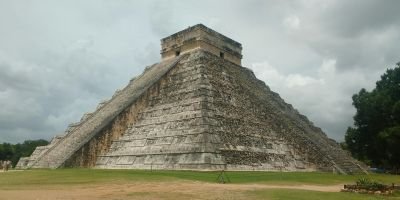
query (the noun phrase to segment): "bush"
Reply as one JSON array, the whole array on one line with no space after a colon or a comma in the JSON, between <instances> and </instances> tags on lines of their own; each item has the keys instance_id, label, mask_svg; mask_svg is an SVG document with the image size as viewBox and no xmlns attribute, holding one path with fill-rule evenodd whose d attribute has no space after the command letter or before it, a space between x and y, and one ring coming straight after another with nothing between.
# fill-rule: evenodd
<instances>
[{"instance_id":1,"label":"bush","mask_svg":"<svg viewBox=\"0 0 400 200\"><path fill-rule=\"evenodd\" d=\"M361 178L356 181L356 185L360 188L368 190L377 191L379 190L380 191L387 189L387 186L383 184L376 181L371 180L367 178Z\"/></svg>"}]
</instances>

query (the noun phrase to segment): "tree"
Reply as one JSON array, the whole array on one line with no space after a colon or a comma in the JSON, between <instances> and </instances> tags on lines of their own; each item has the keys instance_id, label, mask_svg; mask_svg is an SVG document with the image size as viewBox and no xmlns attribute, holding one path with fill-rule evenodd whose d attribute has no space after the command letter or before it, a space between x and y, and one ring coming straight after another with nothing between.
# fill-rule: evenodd
<instances>
[{"instance_id":1,"label":"tree","mask_svg":"<svg viewBox=\"0 0 400 200\"><path fill-rule=\"evenodd\" d=\"M0 150L0 160L10 160L12 157L14 153L13 150L12 144L8 143L3 143L2 145L1 143Z\"/></svg>"},{"instance_id":2,"label":"tree","mask_svg":"<svg viewBox=\"0 0 400 200\"><path fill-rule=\"evenodd\" d=\"M396 171L400 169L400 86L400 63L397 63L398 66L393 69L389 69L381 76L381 80L376 82L376 88L369 92L362 88L358 94L353 95L353 104L357 111L354 117L354 127L349 127L345 135L345 140L347 148L353 156L371 165L378 167L390 168Z\"/></svg>"}]
</instances>

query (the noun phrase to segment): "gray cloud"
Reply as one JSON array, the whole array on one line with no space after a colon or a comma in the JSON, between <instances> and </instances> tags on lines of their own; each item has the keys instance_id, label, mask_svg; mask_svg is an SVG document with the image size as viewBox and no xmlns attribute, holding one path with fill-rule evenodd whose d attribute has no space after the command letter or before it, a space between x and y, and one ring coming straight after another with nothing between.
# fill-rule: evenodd
<instances>
[{"instance_id":1,"label":"gray cloud","mask_svg":"<svg viewBox=\"0 0 400 200\"><path fill-rule=\"evenodd\" d=\"M354 68L368 68L387 67L388 63L392 64L399 57L393 52L398 52L400 47L393 44L400 39L400 14L396 10L400 5L400 1L386 1L384 2L372 0L360 1L339 1L327 1L316 3L313 1L306 1L302 6L304 10L298 10L293 13L299 18L301 24L298 30L292 31L293 36L296 40L306 44L321 56L333 58L337 60L339 70L346 70ZM309 10L312 8L316 10Z\"/></svg>"},{"instance_id":2,"label":"gray cloud","mask_svg":"<svg viewBox=\"0 0 400 200\"><path fill-rule=\"evenodd\" d=\"M336 0L319 1L313 0L280 1L276 0L227 1L193 1L92 1L43 1L39 2L21 1L0 1L0 103L3 107L0 112L0 142L20 142L27 139L49 138L63 131L68 124L79 120L82 114L93 110L98 102L111 96L115 90L122 87L134 76L139 75L144 67L159 61L159 42L161 38L195 24L202 23L238 41L243 44L244 65L253 69L259 77L302 113L306 115L331 137L342 141L346 127L352 124L354 109L351 104L351 96L363 87L370 89L386 68L399 61L400 42L400 13L395 10L400 7L399 1L358 0L354 1Z\"/></svg>"},{"instance_id":3,"label":"gray cloud","mask_svg":"<svg viewBox=\"0 0 400 200\"><path fill-rule=\"evenodd\" d=\"M173 3L165 1L161 1L158 3L156 3L151 6L151 10L157 11L150 15L150 20L151 29L155 34L161 38L168 36L171 32L174 26L174 22L172 20L174 12L173 10L175 7L175 3Z\"/></svg>"},{"instance_id":4,"label":"gray cloud","mask_svg":"<svg viewBox=\"0 0 400 200\"><path fill-rule=\"evenodd\" d=\"M395 0L389 0L384 2L373 0L357 0L353 1L337 1L332 3L329 8L327 8L321 13L321 17L319 19L325 28L334 33L347 37L358 37L363 34L370 32L379 32L393 26L399 26L400 20L400 16L398 9L400 6L400 2Z\"/></svg>"}]
</instances>

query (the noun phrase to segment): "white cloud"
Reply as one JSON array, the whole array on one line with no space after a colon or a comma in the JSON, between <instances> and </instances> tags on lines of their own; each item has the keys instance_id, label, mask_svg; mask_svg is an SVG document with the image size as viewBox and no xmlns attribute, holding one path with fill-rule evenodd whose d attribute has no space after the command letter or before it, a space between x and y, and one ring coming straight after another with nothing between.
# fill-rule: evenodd
<instances>
[{"instance_id":1,"label":"white cloud","mask_svg":"<svg viewBox=\"0 0 400 200\"><path fill-rule=\"evenodd\" d=\"M277 68L269 64L270 63L266 61L258 63L254 63L249 67L256 72L258 78L265 80L267 84L274 88L274 87L278 87L285 86L285 88L306 87L304 86L315 84L323 84L324 80L300 74L290 74L286 75L279 72Z\"/></svg>"},{"instance_id":2,"label":"white cloud","mask_svg":"<svg viewBox=\"0 0 400 200\"><path fill-rule=\"evenodd\" d=\"M308 85L323 83L323 80L319 80L311 77L298 74L291 74L287 76L286 81L286 86L289 88L300 87L304 87Z\"/></svg>"},{"instance_id":3,"label":"white cloud","mask_svg":"<svg viewBox=\"0 0 400 200\"><path fill-rule=\"evenodd\" d=\"M291 29L298 29L300 26L300 22L301 22L299 17L294 15L287 17L283 22L283 24L287 27Z\"/></svg>"}]
</instances>

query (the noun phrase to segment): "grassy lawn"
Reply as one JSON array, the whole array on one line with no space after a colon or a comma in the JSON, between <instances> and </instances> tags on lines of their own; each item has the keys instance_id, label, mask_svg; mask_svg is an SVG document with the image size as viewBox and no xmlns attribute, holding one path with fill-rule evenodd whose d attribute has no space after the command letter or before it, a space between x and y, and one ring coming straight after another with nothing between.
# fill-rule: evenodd
<instances>
[{"instance_id":1,"label":"grassy lawn","mask_svg":"<svg viewBox=\"0 0 400 200\"><path fill-rule=\"evenodd\" d=\"M210 182L215 182L220 172L177 171L160 171L138 170L112 170L90 169L59 169L55 170L32 170L6 173L0 174L0 187L5 186L39 184L74 184L97 183L115 181L160 181L183 180ZM328 173L306 172L225 172L233 184L238 183L280 184L290 185L303 184L326 185L332 185L346 183L354 183L358 178L365 177L382 182L387 184L394 183L400 184L400 176L381 174L359 175L340 175Z\"/></svg>"},{"instance_id":2,"label":"grassy lawn","mask_svg":"<svg viewBox=\"0 0 400 200\"><path fill-rule=\"evenodd\" d=\"M162 184L167 185L185 183L198 184L201 188L205 184L216 183L219 172L172 171L127 170L74 169L59 169L55 170L34 170L18 171L6 173L0 173L0 192L23 190L45 190L51 188L67 190L70 188L82 188L102 185L117 184L125 185L134 184L142 185L151 184L156 186ZM391 197L333 192L323 192L293 189L271 189L259 188L241 190L243 184L250 185L248 184L283 186L309 185L328 186L350 183L354 183L359 178L366 177L384 183L389 184L393 183L400 184L400 176L382 174L360 175L339 175L328 173L306 172L225 172L232 182L223 186L219 190L233 197L225 199L266 199L271 200L302 199L313 200L322 199L326 200L337 199L352 199L356 200L361 199L400 199L399 193ZM201 190L197 191L195 187L193 188L194 194L189 192L181 193L172 190L166 193L161 192L147 191L144 185L144 191L140 190L133 192L126 188L126 199L141 199L141 197L150 197L147 199L177 199L185 197L192 199L202 192ZM216 199L209 197L197 198L200 199ZM244 198L234 198L237 196L244 195ZM217 195L221 192L215 192ZM228 190L223 187L227 186ZM233 189L228 187L236 187ZM233 192L226 192L229 190Z\"/></svg>"}]
</instances>

